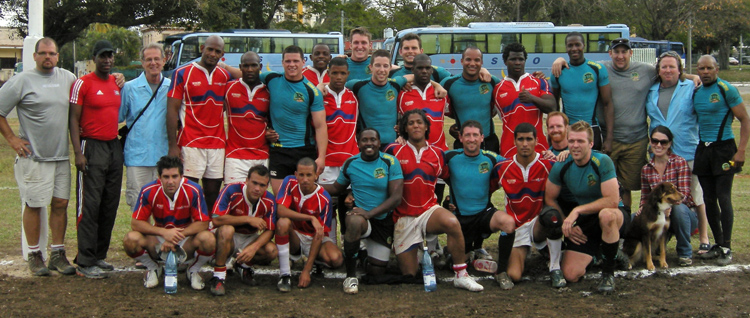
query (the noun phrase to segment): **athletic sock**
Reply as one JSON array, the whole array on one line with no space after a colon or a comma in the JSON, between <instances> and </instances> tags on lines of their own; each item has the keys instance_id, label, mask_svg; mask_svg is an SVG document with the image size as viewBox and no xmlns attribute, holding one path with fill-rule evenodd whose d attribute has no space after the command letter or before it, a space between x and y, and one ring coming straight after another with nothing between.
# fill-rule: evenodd
<instances>
[{"instance_id":1,"label":"athletic sock","mask_svg":"<svg viewBox=\"0 0 750 318\"><path fill-rule=\"evenodd\" d=\"M39 245L29 245L28 248L29 252L36 252L40 250Z\"/></svg>"},{"instance_id":2,"label":"athletic sock","mask_svg":"<svg viewBox=\"0 0 750 318\"><path fill-rule=\"evenodd\" d=\"M214 274L213 276L221 280L225 280L226 276L226 266L215 266L214 269Z\"/></svg>"},{"instance_id":3,"label":"athletic sock","mask_svg":"<svg viewBox=\"0 0 750 318\"><path fill-rule=\"evenodd\" d=\"M619 246L619 242L618 241L611 243L602 242L601 249L602 250L603 262L601 266L603 273L614 273L616 263L616 259L617 251Z\"/></svg>"},{"instance_id":4,"label":"athletic sock","mask_svg":"<svg viewBox=\"0 0 750 318\"><path fill-rule=\"evenodd\" d=\"M428 250L431 254L433 251L437 251L439 244L438 238L436 235L432 240L428 240L427 243Z\"/></svg>"},{"instance_id":5,"label":"athletic sock","mask_svg":"<svg viewBox=\"0 0 750 318\"><path fill-rule=\"evenodd\" d=\"M64 250L65 247L64 244L52 244L51 246L51 250L54 251L59 251Z\"/></svg>"},{"instance_id":6,"label":"athletic sock","mask_svg":"<svg viewBox=\"0 0 750 318\"><path fill-rule=\"evenodd\" d=\"M560 269L560 262L562 253L561 249L562 245L562 239L558 239L554 240L550 239L547 239L547 245L549 253L550 259L549 270L551 271Z\"/></svg>"},{"instance_id":7,"label":"athletic sock","mask_svg":"<svg viewBox=\"0 0 750 318\"><path fill-rule=\"evenodd\" d=\"M506 272L507 270L509 259L513 246L515 239L515 232L511 233L506 233L502 232L498 239L498 257L497 262L498 268L497 272L499 273Z\"/></svg>"},{"instance_id":8,"label":"athletic sock","mask_svg":"<svg viewBox=\"0 0 750 318\"><path fill-rule=\"evenodd\" d=\"M197 273L204 264L205 264L213 258L214 254L212 251L209 255L209 253L204 253L198 250L196 254L197 254L196 259L193 263L188 269L189 272L193 273Z\"/></svg>"},{"instance_id":9,"label":"athletic sock","mask_svg":"<svg viewBox=\"0 0 750 318\"><path fill-rule=\"evenodd\" d=\"M276 243L278 250L278 254L280 273L281 276L291 276L289 252L289 235L276 235Z\"/></svg>"},{"instance_id":10,"label":"athletic sock","mask_svg":"<svg viewBox=\"0 0 750 318\"><path fill-rule=\"evenodd\" d=\"M467 269L467 265L466 263L463 263L459 264L455 264L451 266L456 274L456 278L465 277L463 276L468 276L468 274L466 270Z\"/></svg>"},{"instance_id":11,"label":"athletic sock","mask_svg":"<svg viewBox=\"0 0 750 318\"><path fill-rule=\"evenodd\" d=\"M134 257L133 258L140 262L150 271L158 268L158 264L153 260L147 252L146 250L142 250L139 254Z\"/></svg>"},{"instance_id":12,"label":"athletic sock","mask_svg":"<svg viewBox=\"0 0 750 318\"><path fill-rule=\"evenodd\" d=\"M358 255L360 244L360 239L352 242L344 241L344 260L346 268L347 277L356 277L356 267Z\"/></svg>"}]
</instances>

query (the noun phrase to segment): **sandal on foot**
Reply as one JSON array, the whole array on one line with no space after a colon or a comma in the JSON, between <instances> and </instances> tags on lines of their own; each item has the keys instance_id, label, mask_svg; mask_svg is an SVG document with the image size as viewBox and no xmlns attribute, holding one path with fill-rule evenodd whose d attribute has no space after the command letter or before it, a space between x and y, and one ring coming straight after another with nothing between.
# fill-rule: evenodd
<instances>
[{"instance_id":1,"label":"sandal on foot","mask_svg":"<svg viewBox=\"0 0 750 318\"><path fill-rule=\"evenodd\" d=\"M704 254L710 250L710 244L701 243L699 246L699 249L697 253L698 255L703 254Z\"/></svg>"}]
</instances>

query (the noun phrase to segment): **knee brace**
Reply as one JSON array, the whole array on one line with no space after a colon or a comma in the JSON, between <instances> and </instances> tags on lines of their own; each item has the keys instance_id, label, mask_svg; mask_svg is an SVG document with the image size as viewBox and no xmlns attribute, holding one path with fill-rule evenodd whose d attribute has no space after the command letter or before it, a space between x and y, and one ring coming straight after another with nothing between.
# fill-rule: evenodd
<instances>
[{"instance_id":1,"label":"knee brace","mask_svg":"<svg viewBox=\"0 0 750 318\"><path fill-rule=\"evenodd\" d=\"M562 236L562 220L563 222L562 214L558 210L554 208L549 206L545 206L541 211L538 217L538 221L540 222L543 227L548 239L560 239Z\"/></svg>"}]
</instances>

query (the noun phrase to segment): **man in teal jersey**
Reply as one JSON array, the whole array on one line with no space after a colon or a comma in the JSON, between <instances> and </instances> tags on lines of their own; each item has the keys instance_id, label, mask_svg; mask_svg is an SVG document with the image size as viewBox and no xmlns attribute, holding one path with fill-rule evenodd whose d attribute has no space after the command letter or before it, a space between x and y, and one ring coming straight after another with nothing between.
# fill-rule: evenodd
<instances>
[{"instance_id":1,"label":"man in teal jersey","mask_svg":"<svg viewBox=\"0 0 750 318\"><path fill-rule=\"evenodd\" d=\"M371 33L364 27L353 28L350 32L351 56L347 60L349 67L349 80L362 80L369 79L373 73L369 67L371 63L371 57L369 56L371 48Z\"/></svg>"},{"instance_id":2,"label":"man in teal jersey","mask_svg":"<svg viewBox=\"0 0 750 318\"><path fill-rule=\"evenodd\" d=\"M731 244L733 221L733 210L731 195L734 174L740 172L745 160L745 152L750 134L750 119L743 101L735 87L718 77L718 66L715 58L707 54L699 59L697 69L703 84L693 95L693 104L698 120L700 140L695 153L695 160L693 173L697 175L702 188L708 222L718 247L715 247L707 253L703 254L705 258L719 257L718 263L725 266L732 261ZM735 137L730 127L735 116L740 122L740 139L738 144L735 143Z\"/></svg>"},{"instance_id":3,"label":"man in teal jersey","mask_svg":"<svg viewBox=\"0 0 750 318\"><path fill-rule=\"evenodd\" d=\"M587 266L600 251L603 257L602 272L602 279L598 287L599 291L605 293L612 293L615 287L614 278L615 259L617 254L620 236L626 231L630 218L629 212L623 209L618 209L619 197L617 180L613 163L607 155L597 152L592 152L593 142L593 132L590 125L584 121L580 121L570 126L568 134L568 146L571 154L565 162L555 164L550 172L546 185L544 203L559 211L563 211L557 203L563 186L569 189L574 198L562 198L578 203L565 217L562 228L566 243L566 250L563 255L561 267L565 279L569 282L576 282L585 275Z\"/></svg>"},{"instance_id":4,"label":"man in teal jersey","mask_svg":"<svg viewBox=\"0 0 750 318\"><path fill-rule=\"evenodd\" d=\"M353 193L355 206L346 215L347 230L344 236L344 261L347 272L347 277L344 282L344 291L349 294L356 294L358 290L358 280L356 274L356 265L360 244L360 239L367 238L368 263L367 270L368 275L384 274L390 257L394 226L390 212L401 202L403 189L403 178L400 163L393 156L380 152L380 137L376 129L366 128L358 135L358 145L360 153L352 157L345 162L337 180L331 185L323 185L331 194L340 194L346 191L347 186L351 185Z\"/></svg>"},{"instance_id":5,"label":"man in teal jersey","mask_svg":"<svg viewBox=\"0 0 750 318\"><path fill-rule=\"evenodd\" d=\"M399 54L403 59L404 63L402 67L392 69L388 77L405 76L403 75L413 74L414 58L418 55L423 53L421 42L421 38L415 33L409 33L400 38ZM446 78L447 78L453 75L443 67L433 66L434 70L432 77L434 81L439 82Z\"/></svg>"},{"instance_id":6,"label":"man in teal jersey","mask_svg":"<svg viewBox=\"0 0 750 318\"><path fill-rule=\"evenodd\" d=\"M570 118L570 122L574 123L580 120L588 122L594 130L594 149L609 153L612 146L614 124L614 115L611 97L611 90L607 69L598 63L585 59L584 55L585 47L584 36L577 32L571 32L566 36L565 43L571 67L562 71L560 76L551 78L551 85L557 102L562 98L563 112ZM613 129L607 129L606 135L603 139L596 115L597 100L602 102L606 128L613 127Z\"/></svg>"},{"instance_id":7,"label":"man in teal jersey","mask_svg":"<svg viewBox=\"0 0 750 318\"><path fill-rule=\"evenodd\" d=\"M299 160L305 157L316 158L317 174L323 173L328 139L326 122L322 96L316 87L301 74L304 67L304 57L302 49L297 46L293 45L285 48L282 55L283 74L273 72L261 73L261 80L267 87L271 96L269 124L276 133L270 141L269 168L271 175L271 185L274 193L278 193L279 186L285 177L294 173Z\"/></svg>"}]
</instances>

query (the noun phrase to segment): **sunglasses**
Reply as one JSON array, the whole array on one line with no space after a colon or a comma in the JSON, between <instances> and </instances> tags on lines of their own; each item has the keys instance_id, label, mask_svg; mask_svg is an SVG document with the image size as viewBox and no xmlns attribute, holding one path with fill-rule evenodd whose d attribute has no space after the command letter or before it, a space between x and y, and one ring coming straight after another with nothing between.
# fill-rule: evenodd
<instances>
[{"instance_id":1,"label":"sunglasses","mask_svg":"<svg viewBox=\"0 0 750 318\"><path fill-rule=\"evenodd\" d=\"M660 144L663 146L665 146L669 144L670 142L670 140L664 139L660 139L650 138L651 144L658 145L656 144Z\"/></svg>"},{"instance_id":2,"label":"sunglasses","mask_svg":"<svg viewBox=\"0 0 750 318\"><path fill-rule=\"evenodd\" d=\"M616 45L623 44L629 44L629 41L630 40L622 38L624 39L617 39L612 41L610 46L613 47Z\"/></svg>"}]
</instances>

